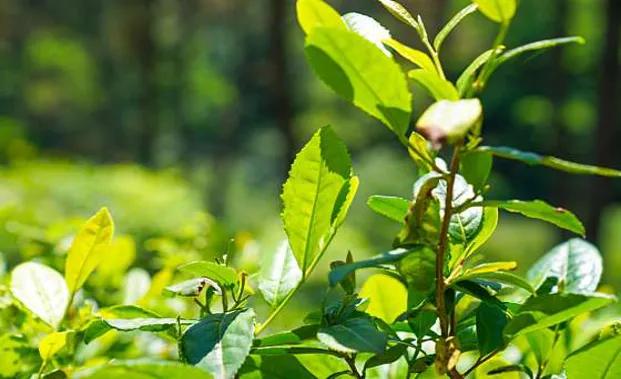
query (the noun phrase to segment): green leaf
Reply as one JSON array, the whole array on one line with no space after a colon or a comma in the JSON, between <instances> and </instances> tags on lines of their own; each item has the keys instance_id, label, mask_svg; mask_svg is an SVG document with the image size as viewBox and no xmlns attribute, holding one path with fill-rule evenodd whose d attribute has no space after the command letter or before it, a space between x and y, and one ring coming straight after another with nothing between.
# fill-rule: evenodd
<instances>
[{"instance_id":1,"label":"green leaf","mask_svg":"<svg viewBox=\"0 0 621 379\"><path fill-rule=\"evenodd\" d=\"M503 307L503 303L492 294L489 289L476 282L468 280L464 280L450 284L451 287L459 291L469 295L482 301L499 307Z\"/></svg>"},{"instance_id":2,"label":"green leaf","mask_svg":"<svg viewBox=\"0 0 621 379\"><path fill-rule=\"evenodd\" d=\"M436 195L434 192L440 180L440 175L435 172L431 172L418 179L414 185L413 194L414 199L409 208L405 221L405 227L399 232L392 246L403 246L417 244L437 245L439 238L441 226L441 205Z\"/></svg>"},{"instance_id":3,"label":"green leaf","mask_svg":"<svg viewBox=\"0 0 621 379\"><path fill-rule=\"evenodd\" d=\"M62 275L53 269L42 264L33 262L26 262L15 267L12 272L10 288L12 295L37 317L54 329L58 328L62 321L69 301L69 291Z\"/></svg>"},{"instance_id":4,"label":"green leaf","mask_svg":"<svg viewBox=\"0 0 621 379\"><path fill-rule=\"evenodd\" d=\"M441 78L437 73L422 69L415 69L408 72L408 77L414 80L426 89L435 100L448 100L455 101L459 99L459 95L456 88L448 81Z\"/></svg>"},{"instance_id":5,"label":"green leaf","mask_svg":"<svg viewBox=\"0 0 621 379\"><path fill-rule=\"evenodd\" d=\"M356 317L346 319L338 324L320 328L317 336L320 341L330 349L340 352L346 353L369 352L378 354L385 350L387 339L385 334L377 330L372 320L368 317Z\"/></svg>"},{"instance_id":6,"label":"green leaf","mask_svg":"<svg viewBox=\"0 0 621 379\"><path fill-rule=\"evenodd\" d=\"M481 146L475 151L489 152L497 156L508 159L516 160L532 166L542 165L550 168L575 174L586 175L596 175L610 177L621 177L621 171L576 163L549 156L543 156L535 153L525 152L509 147L503 147Z\"/></svg>"},{"instance_id":7,"label":"green leaf","mask_svg":"<svg viewBox=\"0 0 621 379\"><path fill-rule=\"evenodd\" d=\"M482 207L469 207L452 215L449 227L449 235L454 243L466 243L473 240L479 232L482 224L484 211ZM462 175L456 175L453 187L453 195L452 206L456 208L460 207L469 201L475 198L475 192ZM440 213L443 214L446 202L447 184L445 179L440 179L437 186L433 189L432 194L438 201L440 206ZM417 197L426 182L432 178L438 177L439 173L433 172L418 179L414 186L413 194Z\"/></svg>"},{"instance_id":8,"label":"green leaf","mask_svg":"<svg viewBox=\"0 0 621 379\"><path fill-rule=\"evenodd\" d=\"M539 288L548 277L556 277L558 280L557 286L559 290L563 291L579 293L590 293L595 291L601 278L603 267L602 257L598 250L595 246L583 239L574 238L556 246L535 263L528 272L528 278L535 288Z\"/></svg>"},{"instance_id":9,"label":"green leaf","mask_svg":"<svg viewBox=\"0 0 621 379\"><path fill-rule=\"evenodd\" d=\"M498 221L498 209L488 207L483 209L483 218L479 232L474 237L468 244L461 256L456 259L451 261L451 267L470 256L480 248L491 236L497 227Z\"/></svg>"},{"instance_id":10,"label":"green leaf","mask_svg":"<svg viewBox=\"0 0 621 379\"><path fill-rule=\"evenodd\" d=\"M407 214L410 203L408 200L399 197L374 195L376 196L370 196L366 204L374 211L388 218L403 224L405 224L405 218Z\"/></svg>"},{"instance_id":11,"label":"green leaf","mask_svg":"<svg viewBox=\"0 0 621 379\"><path fill-rule=\"evenodd\" d=\"M486 51L481 54L476 58L470 64L462 73L458 79L456 83L457 87L460 97L465 95L468 90L474 81L477 72L488 60L494 56L495 49L491 49Z\"/></svg>"},{"instance_id":12,"label":"green leaf","mask_svg":"<svg viewBox=\"0 0 621 379\"><path fill-rule=\"evenodd\" d=\"M538 41L521 46L517 48L513 49L507 51L499 57L494 63L496 67L503 63L520 55L528 52L532 52L541 50L551 48L562 45L575 43L580 44L584 44L585 42L584 38L576 36L569 37L564 37L544 40Z\"/></svg>"},{"instance_id":13,"label":"green leaf","mask_svg":"<svg viewBox=\"0 0 621 379\"><path fill-rule=\"evenodd\" d=\"M114 225L111 216L105 207L100 210L85 223L75 237L67 255L65 270L65 278L70 293L73 294L80 289L88 277L106 256L107 250L111 243L114 231Z\"/></svg>"},{"instance_id":14,"label":"green leaf","mask_svg":"<svg viewBox=\"0 0 621 379\"><path fill-rule=\"evenodd\" d=\"M45 336L39 343L39 353L41 358L44 362L48 362L55 355L67 345L70 332L65 331L63 332L53 332Z\"/></svg>"},{"instance_id":15,"label":"green leaf","mask_svg":"<svg viewBox=\"0 0 621 379\"><path fill-rule=\"evenodd\" d=\"M514 17L517 7L517 0L473 0L473 2L479 6L480 12L493 21L500 23L506 23Z\"/></svg>"},{"instance_id":16,"label":"green leaf","mask_svg":"<svg viewBox=\"0 0 621 379\"><path fill-rule=\"evenodd\" d=\"M314 338L318 331L318 325L315 324L311 325L306 325L292 330L279 333L259 339L255 339L253 343L253 348L259 348L286 345L295 345L300 344L306 340Z\"/></svg>"},{"instance_id":17,"label":"green leaf","mask_svg":"<svg viewBox=\"0 0 621 379\"><path fill-rule=\"evenodd\" d=\"M237 282L237 273L235 269L214 262L202 261L194 261L178 267L178 270L184 273L190 274L197 277L202 277L210 279L218 283L221 287L225 287L229 288L235 286Z\"/></svg>"},{"instance_id":18,"label":"green leaf","mask_svg":"<svg viewBox=\"0 0 621 379\"><path fill-rule=\"evenodd\" d=\"M621 335L617 335L612 337L597 341L584 347L570 354L566 361L565 366L568 378L587 379L612 379L621 377Z\"/></svg>"},{"instance_id":19,"label":"green leaf","mask_svg":"<svg viewBox=\"0 0 621 379\"><path fill-rule=\"evenodd\" d=\"M508 365L510 366L505 366L489 371L488 374L490 376L492 375L503 374L511 372L522 372L526 374L530 379L534 378L533 372L532 371L528 366L522 365Z\"/></svg>"},{"instance_id":20,"label":"green leaf","mask_svg":"<svg viewBox=\"0 0 621 379\"><path fill-rule=\"evenodd\" d=\"M338 138L331 128L324 127L317 132L296 157L284 187L282 197L284 204L283 218L285 230L289 238L290 245L296 259L304 275L308 274L307 270L321 257L343 219L351 202L356 186L347 194L347 200L343 200L342 188L350 188L351 168L351 161L345 146ZM338 215L334 217L335 211Z\"/></svg>"},{"instance_id":21,"label":"green leaf","mask_svg":"<svg viewBox=\"0 0 621 379\"><path fill-rule=\"evenodd\" d=\"M398 261L417 249L418 248L410 249L399 248L373 257L366 260L357 261L353 263L336 267L329 274L329 280L330 286L334 287L347 275L357 270L365 268L377 267L387 263L392 263Z\"/></svg>"},{"instance_id":22,"label":"green leaf","mask_svg":"<svg viewBox=\"0 0 621 379\"><path fill-rule=\"evenodd\" d=\"M391 38L390 31L383 26L373 18L359 13L351 12L342 16L342 18L349 30L358 34L379 48L387 56L392 56L390 52L383 45L383 41Z\"/></svg>"},{"instance_id":23,"label":"green leaf","mask_svg":"<svg viewBox=\"0 0 621 379\"><path fill-rule=\"evenodd\" d=\"M483 189L491 172L493 163L493 157L491 153L474 151L463 155L460 164L460 172L467 182L472 185L476 192Z\"/></svg>"},{"instance_id":24,"label":"green leaf","mask_svg":"<svg viewBox=\"0 0 621 379\"><path fill-rule=\"evenodd\" d=\"M465 18L469 15L476 11L478 7L476 4L471 4L458 12L438 33L435 39L433 44L436 51L439 51L444 41L457 25Z\"/></svg>"},{"instance_id":25,"label":"green leaf","mask_svg":"<svg viewBox=\"0 0 621 379\"><path fill-rule=\"evenodd\" d=\"M519 335L550 327L573 318L583 313L590 312L610 304L616 300L614 297L600 294L592 294L557 293L553 294L529 298L520 308L518 313L513 317L507 326L504 331L505 336L510 339L514 338Z\"/></svg>"},{"instance_id":26,"label":"green leaf","mask_svg":"<svg viewBox=\"0 0 621 379\"><path fill-rule=\"evenodd\" d=\"M349 274L340 281L339 284L344 291L348 295L353 295L356 291L357 286L356 283L356 276L355 271ZM340 266L354 263L353 256L349 250L346 257L346 261L337 260L330 263L330 270L333 270Z\"/></svg>"},{"instance_id":27,"label":"green leaf","mask_svg":"<svg viewBox=\"0 0 621 379\"><path fill-rule=\"evenodd\" d=\"M469 273L467 272L463 275L457 278L456 281L467 280L483 280L501 283L521 288L533 294L535 293L535 288L526 280L521 277L509 272L503 271L497 271L493 272L477 272Z\"/></svg>"},{"instance_id":28,"label":"green leaf","mask_svg":"<svg viewBox=\"0 0 621 379\"><path fill-rule=\"evenodd\" d=\"M437 73L435 65L430 57L425 53L421 51L417 50L405 45L394 39L390 38L383 41L384 44L394 49L401 56L422 69L426 70L433 73Z\"/></svg>"},{"instance_id":29,"label":"green leaf","mask_svg":"<svg viewBox=\"0 0 621 379\"><path fill-rule=\"evenodd\" d=\"M407 10L406 8L396 1L392 0L378 0L389 12L399 20L407 25L412 26L416 31L420 30L420 27L418 23L414 18Z\"/></svg>"},{"instance_id":30,"label":"green leaf","mask_svg":"<svg viewBox=\"0 0 621 379\"><path fill-rule=\"evenodd\" d=\"M434 159L431 155L427 147L427 142L425 138L419 134L413 131L408 139L408 152L410 156L416 165L418 170L418 175L423 175L430 172L432 168L431 162L432 164L434 161Z\"/></svg>"},{"instance_id":31,"label":"green leaf","mask_svg":"<svg viewBox=\"0 0 621 379\"><path fill-rule=\"evenodd\" d=\"M103 317L111 319L116 318L128 319L141 318L145 319L152 318L161 318L158 314L140 307L132 305L119 305L101 309L99 313ZM101 318L92 321L84 328L84 342L87 344L100 337L112 329L112 327Z\"/></svg>"},{"instance_id":32,"label":"green leaf","mask_svg":"<svg viewBox=\"0 0 621 379\"><path fill-rule=\"evenodd\" d=\"M413 288L419 291L428 291L433 285L435 281L436 252L427 246L422 246L417 249L412 251L409 255L401 260L398 267L399 271L405 278L409 287Z\"/></svg>"},{"instance_id":33,"label":"green leaf","mask_svg":"<svg viewBox=\"0 0 621 379\"><path fill-rule=\"evenodd\" d=\"M298 0L296 5L298 21L301 27L306 34L308 34L316 27L332 27L346 29L346 25L341 18L340 14L329 5L322 0Z\"/></svg>"},{"instance_id":34,"label":"green leaf","mask_svg":"<svg viewBox=\"0 0 621 379\"><path fill-rule=\"evenodd\" d=\"M435 145L446 143L452 143L464 137L469 130L481 122L482 114L482 105L478 99L467 99L455 101L443 100L434 103L425 111L416 123L416 128L418 132Z\"/></svg>"},{"instance_id":35,"label":"green leaf","mask_svg":"<svg viewBox=\"0 0 621 379\"><path fill-rule=\"evenodd\" d=\"M212 379L211 375L197 368L173 361L128 360L113 360L108 363L101 366L83 369L71 375L72 378L79 379L107 379L112 378L135 379L151 379L155 378L178 379Z\"/></svg>"},{"instance_id":36,"label":"green leaf","mask_svg":"<svg viewBox=\"0 0 621 379\"><path fill-rule=\"evenodd\" d=\"M255 315L253 309L246 309L224 314L212 314L187 329L181 338L181 349L188 363L196 366L212 374L215 379L228 379L233 378L249 354L253 339Z\"/></svg>"},{"instance_id":37,"label":"green leaf","mask_svg":"<svg viewBox=\"0 0 621 379\"><path fill-rule=\"evenodd\" d=\"M262 356L249 356L239 370L239 375L240 379L286 379L290 378L303 379L312 379L316 377L293 355L282 355L274 356L264 355Z\"/></svg>"},{"instance_id":38,"label":"green leaf","mask_svg":"<svg viewBox=\"0 0 621 379\"><path fill-rule=\"evenodd\" d=\"M503 330L508 322L508 317L505 311L497 306L482 302L477 309L476 314L476 326L479 350L482 355L488 354L498 349L502 349L505 345L505 342L503 338Z\"/></svg>"},{"instance_id":39,"label":"green leaf","mask_svg":"<svg viewBox=\"0 0 621 379\"><path fill-rule=\"evenodd\" d=\"M178 320L175 318L133 318L131 319L103 319L103 322L113 329L125 332L137 330L152 332L159 332L167 330L177 326L178 324L185 325L191 325L196 323L196 320Z\"/></svg>"},{"instance_id":40,"label":"green leaf","mask_svg":"<svg viewBox=\"0 0 621 379\"><path fill-rule=\"evenodd\" d=\"M299 267L287 240L285 240L280 247L270 254L265 255L263 261L259 276L259 283L258 287L264 298L271 306L276 306L281 303L283 299L295 289L302 278L302 272Z\"/></svg>"},{"instance_id":41,"label":"green leaf","mask_svg":"<svg viewBox=\"0 0 621 379\"><path fill-rule=\"evenodd\" d=\"M399 66L369 41L354 32L333 28L318 27L313 29L307 37L305 50L308 62L319 77L340 96L348 100L383 123L403 140L409 125L411 110L411 95L404 75Z\"/></svg>"},{"instance_id":42,"label":"green leaf","mask_svg":"<svg viewBox=\"0 0 621 379\"><path fill-rule=\"evenodd\" d=\"M398 360L402 357L407 353L407 346L400 344L392 347L388 349L384 352L373 356L366 361L364 367L364 372L371 368L380 366L390 364Z\"/></svg>"},{"instance_id":43,"label":"green leaf","mask_svg":"<svg viewBox=\"0 0 621 379\"><path fill-rule=\"evenodd\" d=\"M376 274L369 277L362 286L359 296L362 298L368 298L369 302L365 312L372 316L377 317L389 323L394 322L397 317L406 311L407 307L407 290L403 283L391 276L383 274Z\"/></svg>"},{"instance_id":44,"label":"green leaf","mask_svg":"<svg viewBox=\"0 0 621 379\"><path fill-rule=\"evenodd\" d=\"M195 297L199 296L205 287L209 286L214 288L216 293L222 294L222 291L218 284L210 279L206 278L194 278L166 287L163 292L164 294L172 296L191 297Z\"/></svg>"},{"instance_id":45,"label":"green leaf","mask_svg":"<svg viewBox=\"0 0 621 379\"><path fill-rule=\"evenodd\" d=\"M0 374L5 378L18 378L27 370L35 371L41 362L36 348L31 346L31 343L22 335L15 335L9 334L8 330L3 329L0 335Z\"/></svg>"},{"instance_id":46,"label":"green leaf","mask_svg":"<svg viewBox=\"0 0 621 379\"><path fill-rule=\"evenodd\" d=\"M580 235L585 235L585 228L575 215L567 210L562 208L552 206L540 200L529 201L511 200L507 201L484 201L478 204L488 207L496 207L511 212L519 213L527 217L542 220L553 224L561 228L571 231Z\"/></svg>"}]
</instances>

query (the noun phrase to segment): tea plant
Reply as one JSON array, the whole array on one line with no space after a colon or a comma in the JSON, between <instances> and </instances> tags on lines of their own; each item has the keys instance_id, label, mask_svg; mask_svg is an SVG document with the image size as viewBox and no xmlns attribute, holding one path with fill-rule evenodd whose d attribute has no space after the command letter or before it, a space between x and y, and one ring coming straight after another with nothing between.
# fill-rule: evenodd
<instances>
[{"instance_id":1,"label":"tea plant","mask_svg":"<svg viewBox=\"0 0 621 379\"><path fill-rule=\"evenodd\" d=\"M288 237L253 277L230 266L226 255L215 262L199 261L184 264L177 269L187 279L162 289L169 296L187 298L196 305L196 317L164 317L138 305L117 305L96 311L75 298L90 275L107 257L113 234L113 221L105 208L92 217L77 234L67 254L64 276L51 268L31 261L13 268L7 300L42 322L37 331L22 331L24 335L3 335L1 345L4 349L3 375L29 376L35 366L39 377L103 378L118 375L130 378L161 377L268 378L313 377L396 378L463 377L610 378L621 376L621 339L619 322L604 317L595 332L583 331L588 313L615 302L614 296L597 292L603 262L596 247L576 236L544 255L523 278L513 273L516 262L481 262L480 249L496 229L499 209L547 222L583 237L585 228L571 212L539 200L487 200L488 178L495 158L510 159L572 173L621 177L620 171L579 164L510 148L483 145L484 107L478 97L498 67L524 54L568 43L583 43L579 36L540 41L509 50L503 43L518 5L516 0L476 0L454 16L432 41L420 16L415 18L395 0L380 0L381 4L419 37L426 51L419 51L398 41L386 28L367 16L352 13L342 16L322 0L297 0L298 20L306 36L305 49L308 62L319 78L335 92L384 124L396 135L420 173L408 198L374 195L367 200L370 209L396 222L401 229L385 252L366 260L355 260L352 254L330 264L329 290L322 304L295 329L265 336L274 318L287 312L287 304L313 273L345 218L359 184L346 148L329 126L319 129L296 157L282 192L284 229ZM126 332L139 330L156 333L176 344L179 361L118 360L86 368L75 367L76 345L103 339L111 331ZM454 83L445 75L440 54L443 42L464 18L477 11L499 25L494 45L474 60ZM411 128L412 98L407 79L416 82L435 99ZM249 304L255 286L272 309L266 317L258 317ZM379 271L368 278L359 290L356 273L364 268ZM404 75L395 55L414 67ZM39 357L27 361L34 343L38 343ZM448 164L439 156L447 151L452 152Z\"/></svg>"}]
</instances>

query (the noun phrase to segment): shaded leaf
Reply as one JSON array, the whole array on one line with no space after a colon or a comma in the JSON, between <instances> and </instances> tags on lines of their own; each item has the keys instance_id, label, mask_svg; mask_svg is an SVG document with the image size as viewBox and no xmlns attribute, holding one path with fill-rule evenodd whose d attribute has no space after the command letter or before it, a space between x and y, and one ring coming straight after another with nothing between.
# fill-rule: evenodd
<instances>
[{"instance_id":1,"label":"shaded leaf","mask_svg":"<svg viewBox=\"0 0 621 379\"><path fill-rule=\"evenodd\" d=\"M10 288L12 295L37 317L54 329L57 329L63 319L70 297L68 288L62 275L53 269L42 264L33 262L26 262L15 267L12 272Z\"/></svg>"},{"instance_id":2,"label":"shaded leaf","mask_svg":"<svg viewBox=\"0 0 621 379\"><path fill-rule=\"evenodd\" d=\"M433 44L436 51L439 51L444 41L457 25L465 18L477 10L477 4L470 4L461 10L451 18L451 19L438 33L434 40Z\"/></svg>"},{"instance_id":3,"label":"shaded leaf","mask_svg":"<svg viewBox=\"0 0 621 379\"><path fill-rule=\"evenodd\" d=\"M485 201L480 204L487 207L494 207L521 214L527 217L537 219L551 223L559 227L581 235L585 235L585 230L583 225L574 214L567 210L562 208L552 206L541 200L528 201L512 200L506 201Z\"/></svg>"},{"instance_id":4,"label":"shaded leaf","mask_svg":"<svg viewBox=\"0 0 621 379\"><path fill-rule=\"evenodd\" d=\"M469 184L471 184L476 191L482 190L487 183L487 180L491 172L493 163L493 157L491 153L485 152L474 151L463 155L460 162L460 172Z\"/></svg>"},{"instance_id":5,"label":"shaded leaf","mask_svg":"<svg viewBox=\"0 0 621 379\"><path fill-rule=\"evenodd\" d=\"M188 328L182 336L181 348L188 363L197 366L213 375L217 379L233 378L249 354L253 339L255 314L253 310L249 309L223 314L214 314L210 315Z\"/></svg>"},{"instance_id":6,"label":"shaded leaf","mask_svg":"<svg viewBox=\"0 0 621 379\"><path fill-rule=\"evenodd\" d=\"M488 152L503 158L520 161L531 166L541 165L558 170L568 172L573 174L592 175L596 175L610 177L621 177L621 171L608 168L604 168L595 166L576 163L549 156L544 156L530 152L525 152L509 147L480 146L475 151Z\"/></svg>"},{"instance_id":7,"label":"shaded leaf","mask_svg":"<svg viewBox=\"0 0 621 379\"><path fill-rule=\"evenodd\" d=\"M357 261L351 264L344 265L337 267L330 272L329 277L330 286L334 287L347 275L356 270L366 268L377 267L384 264L397 262L416 249L410 249L398 248L365 260Z\"/></svg>"},{"instance_id":8,"label":"shaded leaf","mask_svg":"<svg viewBox=\"0 0 621 379\"><path fill-rule=\"evenodd\" d=\"M477 309L476 314L476 325L479 351L483 355L489 354L497 349L502 349L505 345L503 337L503 331L508 322L508 317L505 311L499 307L485 302L482 302Z\"/></svg>"},{"instance_id":9,"label":"shaded leaf","mask_svg":"<svg viewBox=\"0 0 621 379\"><path fill-rule=\"evenodd\" d=\"M494 369L488 372L488 375L495 375L502 374L510 372L522 372L528 375L529 378L534 378L534 376L532 370L528 367L524 365L510 365Z\"/></svg>"},{"instance_id":10,"label":"shaded leaf","mask_svg":"<svg viewBox=\"0 0 621 379\"><path fill-rule=\"evenodd\" d=\"M380 353L385 350L387 339L385 334L377 330L372 320L367 317L355 317L344 320L338 324L320 328L317 336L320 341L329 348L336 351L347 353L365 352Z\"/></svg>"},{"instance_id":11,"label":"shaded leaf","mask_svg":"<svg viewBox=\"0 0 621 379\"><path fill-rule=\"evenodd\" d=\"M456 83L457 89L459 93L460 97L465 95L468 90L474 81L478 70L485 64L486 64L488 60L494 56L495 49L491 49L482 53L470 63L470 64L462 73L459 77Z\"/></svg>"},{"instance_id":12,"label":"shaded leaf","mask_svg":"<svg viewBox=\"0 0 621 379\"><path fill-rule=\"evenodd\" d=\"M413 288L419 291L424 292L430 289L434 285L435 279L436 252L427 246L422 246L417 249L413 249L412 252L400 261L398 267L399 271L405 278L409 287Z\"/></svg>"},{"instance_id":13,"label":"shaded leaf","mask_svg":"<svg viewBox=\"0 0 621 379\"><path fill-rule=\"evenodd\" d=\"M281 303L284 298L295 289L302 278L302 272L299 267L287 240L282 242L280 247L271 254L265 255L259 276L259 289L264 298L271 306L275 306Z\"/></svg>"},{"instance_id":14,"label":"shaded leaf","mask_svg":"<svg viewBox=\"0 0 621 379\"><path fill-rule=\"evenodd\" d=\"M315 324L313 325L307 325L288 331L282 332L259 339L255 339L252 346L256 348L285 345L294 345L299 344L308 339L312 339L316 336L319 326Z\"/></svg>"},{"instance_id":15,"label":"shaded leaf","mask_svg":"<svg viewBox=\"0 0 621 379\"><path fill-rule=\"evenodd\" d=\"M473 273L465 274L456 279L457 281L466 280L482 280L489 281L506 284L512 286L516 287L521 288L533 294L535 293L535 289L528 281L521 277L515 274L509 272L501 271L497 271L495 272L485 272Z\"/></svg>"},{"instance_id":16,"label":"shaded leaf","mask_svg":"<svg viewBox=\"0 0 621 379\"><path fill-rule=\"evenodd\" d=\"M65 267L65 279L70 293L72 294L82 287L88 277L103 260L111 243L114 231L114 225L111 216L105 207L100 210L85 223L76 235L68 252Z\"/></svg>"},{"instance_id":17,"label":"shaded leaf","mask_svg":"<svg viewBox=\"0 0 621 379\"><path fill-rule=\"evenodd\" d=\"M293 355L283 355L273 356L265 355L257 356L253 355L248 357L240 369L239 374L240 379L263 379L287 379L291 378L302 379L312 379L316 377Z\"/></svg>"}]
</instances>

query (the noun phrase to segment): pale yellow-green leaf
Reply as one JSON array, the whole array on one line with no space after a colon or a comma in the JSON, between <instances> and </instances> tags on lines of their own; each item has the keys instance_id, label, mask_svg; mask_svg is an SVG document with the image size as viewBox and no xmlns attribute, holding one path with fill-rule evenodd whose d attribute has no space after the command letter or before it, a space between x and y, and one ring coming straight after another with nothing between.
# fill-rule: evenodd
<instances>
[{"instance_id":1,"label":"pale yellow-green leaf","mask_svg":"<svg viewBox=\"0 0 621 379\"><path fill-rule=\"evenodd\" d=\"M346 26L338 12L325 2L322 0L297 0L297 13L298 21L303 31L307 34L314 28L319 26L328 27L333 27L346 29Z\"/></svg>"},{"instance_id":2,"label":"pale yellow-green leaf","mask_svg":"<svg viewBox=\"0 0 621 379\"><path fill-rule=\"evenodd\" d=\"M66 331L62 332L54 332L49 334L42 339L39 344L39 353L43 361L48 361L62 349L67 344L68 338L70 332Z\"/></svg>"},{"instance_id":3,"label":"pale yellow-green leaf","mask_svg":"<svg viewBox=\"0 0 621 379\"><path fill-rule=\"evenodd\" d=\"M127 270L136 258L136 244L132 237L125 235L116 237L110 246L109 251L110 256L114 256L114 259L104 259L101 263L98 269L98 273L105 278L109 278L124 275Z\"/></svg>"},{"instance_id":4,"label":"pale yellow-green leaf","mask_svg":"<svg viewBox=\"0 0 621 379\"><path fill-rule=\"evenodd\" d=\"M485 16L494 21L499 23L503 23L507 22L513 18L515 14L517 7L517 0L473 0L474 3L478 5L479 9Z\"/></svg>"},{"instance_id":5,"label":"pale yellow-green leaf","mask_svg":"<svg viewBox=\"0 0 621 379\"><path fill-rule=\"evenodd\" d=\"M429 151L427 147L427 140L421 135L413 131L410 135L408 142L408 151L410 156L415 163L419 170L420 174L425 174L432 170L431 164L434 160Z\"/></svg>"},{"instance_id":6,"label":"pale yellow-green leaf","mask_svg":"<svg viewBox=\"0 0 621 379\"><path fill-rule=\"evenodd\" d=\"M378 0L389 12L399 20L407 25L411 26L416 30L420 30L420 25L408 11L405 7L398 2L393 0Z\"/></svg>"},{"instance_id":7,"label":"pale yellow-green leaf","mask_svg":"<svg viewBox=\"0 0 621 379\"><path fill-rule=\"evenodd\" d=\"M300 267L305 274L309 268L323 253L334 235L337 227L342 222L353 195L349 189L356 187L357 180L352 184L352 174L351 161L345 146L331 128L325 127L318 131L298 154L292 166L283 189L282 199L284 204L282 217L291 248Z\"/></svg>"},{"instance_id":8,"label":"pale yellow-green leaf","mask_svg":"<svg viewBox=\"0 0 621 379\"><path fill-rule=\"evenodd\" d=\"M380 318L389 323L394 322L397 317L407 310L407 289L400 281L390 276L382 274L375 274L368 278L363 285L359 297L369 299L369 304L365 311L371 315Z\"/></svg>"},{"instance_id":9,"label":"pale yellow-green leaf","mask_svg":"<svg viewBox=\"0 0 621 379\"><path fill-rule=\"evenodd\" d=\"M27 262L19 265L14 268L11 274L11 281L10 288L12 295L37 317L50 326L55 329L59 326L63 319L70 295L62 275L53 269L42 264L34 262Z\"/></svg>"},{"instance_id":10,"label":"pale yellow-green leaf","mask_svg":"<svg viewBox=\"0 0 621 379\"><path fill-rule=\"evenodd\" d=\"M433 62L431 58L425 53L419 50L414 49L394 39L391 38L381 41L386 45L392 48L400 55L407 60L421 68L426 70L437 74L437 71Z\"/></svg>"},{"instance_id":11,"label":"pale yellow-green leaf","mask_svg":"<svg viewBox=\"0 0 621 379\"><path fill-rule=\"evenodd\" d=\"M70 293L74 293L80 289L90 274L97 268L104 258L111 259L115 259L115 257L108 256L108 249L112 240L114 229L113 222L109 211L105 207L100 210L85 223L75 237L68 253L65 268L65 277Z\"/></svg>"},{"instance_id":12,"label":"pale yellow-green leaf","mask_svg":"<svg viewBox=\"0 0 621 379\"><path fill-rule=\"evenodd\" d=\"M485 273L489 273L504 270L504 271L513 270L517 267L517 262L511 261L506 262L497 262L485 263L469 269L465 270L464 275L473 275Z\"/></svg>"}]
</instances>

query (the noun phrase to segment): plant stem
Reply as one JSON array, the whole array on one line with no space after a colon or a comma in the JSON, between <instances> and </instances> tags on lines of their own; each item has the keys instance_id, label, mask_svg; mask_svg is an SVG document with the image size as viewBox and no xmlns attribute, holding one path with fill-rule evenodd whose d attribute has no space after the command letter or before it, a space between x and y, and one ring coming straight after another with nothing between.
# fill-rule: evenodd
<instances>
[{"instance_id":1,"label":"plant stem","mask_svg":"<svg viewBox=\"0 0 621 379\"><path fill-rule=\"evenodd\" d=\"M497 349L492 352L486 356L484 357L479 357L474 365L467 370L467 371L461 376L466 377L482 364L486 362L500 352L501 350Z\"/></svg>"},{"instance_id":2,"label":"plant stem","mask_svg":"<svg viewBox=\"0 0 621 379\"><path fill-rule=\"evenodd\" d=\"M364 379L364 375L360 374L357 369L355 363L355 355L351 356L344 356L343 358L346 362L348 365L353 376L358 379Z\"/></svg>"},{"instance_id":3,"label":"plant stem","mask_svg":"<svg viewBox=\"0 0 621 379\"><path fill-rule=\"evenodd\" d=\"M441 335L446 339L449 335L449 317L446 310L445 297L444 262L445 254L448 244L448 231L450 223L450 219L452 214L453 188L459 165L461 149L464 140L460 140L454 147L453 155L450 168L450 172L447 181L447 185L443 219L440 234L436 258L436 268L435 272L436 286L436 307L440 323Z\"/></svg>"},{"instance_id":4,"label":"plant stem","mask_svg":"<svg viewBox=\"0 0 621 379\"><path fill-rule=\"evenodd\" d=\"M467 92L465 97L471 97L475 96L482 91L494 69L495 59L502 50L501 47L506 37L510 24L509 22L503 22L501 25L498 33L493 44L493 52L491 56L480 71L477 79L472 82L472 84Z\"/></svg>"},{"instance_id":5,"label":"plant stem","mask_svg":"<svg viewBox=\"0 0 621 379\"><path fill-rule=\"evenodd\" d=\"M304 282L304 278L303 278L294 288L282 301L269 315L263 323L259 325L255 332L255 336L259 335L259 334L265 330L265 329L281 311L301 286Z\"/></svg>"}]
</instances>

